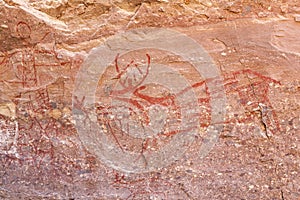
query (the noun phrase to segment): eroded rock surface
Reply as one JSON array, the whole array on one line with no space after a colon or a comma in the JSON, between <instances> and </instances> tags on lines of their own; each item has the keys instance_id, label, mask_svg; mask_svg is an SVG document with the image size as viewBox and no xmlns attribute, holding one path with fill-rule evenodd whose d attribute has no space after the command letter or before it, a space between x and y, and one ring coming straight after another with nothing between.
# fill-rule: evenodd
<instances>
[{"instance_id":1,"label":"eroded rock surface","mask_svg":"<svg viewBox=\"0 0 300 200\"><path fill-rule=\"evenodd\" d=\"M113 0L81 0L40 1L0 0L0 199L281 199L300 199L300 38L300 6L298 0L280 1L229 1L199 0L170 1L166 0L133 1ZM163 30L158 34L149 35L149 30ZM211 136L217 128L216 140Z\"/></svg>"}]
</instances>

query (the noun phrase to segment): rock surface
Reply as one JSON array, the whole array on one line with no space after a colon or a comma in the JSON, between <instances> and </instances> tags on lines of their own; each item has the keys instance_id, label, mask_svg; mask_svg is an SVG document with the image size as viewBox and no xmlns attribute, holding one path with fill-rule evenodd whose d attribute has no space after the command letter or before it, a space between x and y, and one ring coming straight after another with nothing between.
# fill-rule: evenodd
<instances>
[{"instance_id":1,"label":"rock surface","mask_svg":"<svg viewBox=\"0 0 300 200\"><path fill-rule=\"evenodd\" d=\"M297 0L255 1L195 0L136 0L132 1L114 0L49 0L45 1L25 0L0 0L0 199L208 199L300 199L300 28L300 5ZM222 124L222 130L218 129L217 142L209 135ZM216 120L222 110L226 111L221 121ZM204 66L199 72L193 63L199 63ZM164 30L150 36L151 30ZM217 70L221 85L214 75ZM114 53L106 55L106 47ZM134 49L136 44L147 47Z\"/></svg>"}]
</instances>

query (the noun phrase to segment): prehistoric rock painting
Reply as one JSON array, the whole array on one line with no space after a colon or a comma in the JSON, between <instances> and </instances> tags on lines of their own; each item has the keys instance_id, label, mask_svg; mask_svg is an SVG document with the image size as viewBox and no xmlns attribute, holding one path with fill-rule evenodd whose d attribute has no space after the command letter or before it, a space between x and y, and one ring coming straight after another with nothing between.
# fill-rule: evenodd
<instances>
[{"instance_id":1,"label":"prehistoric rock painting","mask_svg":"<svg viewBox=\"0 0 300 200\"><path fill-rule=\"evenodd\" d=\"M149 54L145 54L145 63L141 65L132 60L125 67L118 64L119 54L114 61L117 85L113 90L109 89L107 94L115 101L110 105L96 105L97 118L100 124L104 126L111 138L119 147L122 151L127 150L141 152L141 160L144 151L155 151L170 141L173 136L183 131L180 128L181 112L182 106L190 107L188 103L179 105L177 98L192 90L198 95L199 112L191 115L191 118L197 118L199 127L206 129L210 124L211 117L210 92L207 86L207 80L200 81L186 87L177 93L171 93L165 86L157 84L143 84L148 75L151 64L151 58ZM28 120L16 123L11 122L3 116L2 125L2 134L6 141L3 148L14 147L16 152L24 158L35 154L43 157L47 156L49 160L53 159L53 145L50 138L60 136L59 125L54 119L43 119L48 111L55 107L49 96L48 87L42 87L38 89L37 66L60 66L67 63L60 62L56 54L51 51L39 51L24 49L25 51L17 52L2 57L2 73L14 68L15 78L11 81L1 80L8 83L18 83L27 91L20 93L18 98L23 100L18 103L19 115ZM263 123L268 136L279 130L279 126L277 117L268 98L268 91L271 84L280 84L279 82L250 70L242 70L224 75L224 84L227 96L236 92L240 97L239 102L247 112L259 111ZM47 62L43 63L35 60L39 56L50 59L55 63ZM244 123L251 121L252 115L246 115L242 118L237 121ZM84 99L81 99L77 106L82 107ZM30 87L35 89L28 91ZM224 121L228 123L233 121Z\"/></svg>"},{"instance_id":2,"label":"prehistoric rock painting","mask_svg":"<svg viewBox=\"0 0 300 200\"><path fill-rule=\"evenodd\" d=\"M15 30L18 36L23 39L30 38L31 32L32 32L31 27L28 25L29 24L23 21L19 21L21 22L18 22L15 28Z\"/></svg>"},{"instance_id":3,"label":"prehistoric rock painting","mask_svg":"<svg viewBox=\"0 0 300 200\"><path fill-rule=\"evenodd\" d=\"M190 115L191 118L197 118L198 126L207 129L211 123L211 117L210 92L207 86L207 81L213 80L204 80L193 84L184 88L177 93L172 93L162 85L158 84L144 84L143 81L147 78L151 64L151 58L149 54L146 54L146 63L138 66L133 59L125 66L119 66L118 61L119 55L116 56L115 63L115 70L117 82L114 89L107 90L107 94L112 100L110 105L96 105L97 118L101 126L105 127L106 132L122 151L140 151L141 156L136 159L142 159L144 151L155 151L170 142L173 136L182 132L180 128L182 106L189 107L189 100L184 104L178 104L178 98L183 95L188 91L193 90L197 96L198 100L199 111ZM247 123L253 121L254 117L253 113L257 112L264 127L263 128L267 137L279 131L279 123L275 112L268 97L269 87L273 84L280 84L279 82L254 71L248 69L229 73L224 75L224 87L227 95L237 94L239 98L239 103L245 111L245 115L240 116L238 120L228 120L223 122L224 124L231 123Z\"/></svg>"},{"instance_id":4,"label":"prehistoric rock painting","mask_svg":"<svg viewBox=\"0 0 300 200\"><path fill-rule=\"evenodd\" d=\"M237 122L246 123L253 120L253 112L259 112L260 117L264 127L263 128L267 136L274 134L280 130L278 119L273 107L268 97L269 87L276 84L280 86L280 82L256 72L249 69L229 73L224 75L224 84L227 96L233 95L234 93L238 94L239 99L238 101L245 111L245 116L235 121Z\"/></svg>"},{"instance_id":5,"label":"prehistoric rock painting","mask_svg":"<svg viewBox=\"0 0 300 200\"><path fill-rule=\"evenodd\" d=\"M197 118L201 127L205 127L209 126L210 116L208 113L210 106L208 89L204 81L187 86L177 93L172 93L165 85L158 83L143 83L149 74L149 70L151 67L151 58L149 54L146 54L144 63L137 64L133 59L126 66L120 66L118 62L119 55L116 56L114 65L116 74L114 79L118 80L115 86L106 91L106 94L112 99L110 104L106 105L100 104L95 106L98 120L102 127L106 127L107 133L122 151L128 150L140 152L141 156L136 159L142 159L144 151L155 151L166 144L172 139L174 135L193 129L188 124L185 129L181 129L182 112L181 109L188 109L192 110L189 100L180 104L178 98L185 95L188 91L194 90L202 91L203 95L198 97L199 105L199 109L203 112L191 113L190 118Z\"/></svg>"},{"instance_id":6,"label":"prehistoric rock painting","mask_svg":"<svg viewBox=\"0 0 300 200\"><path fill-rule=\"evenodd\" d=\"M64 55L56 50L55 37L50 31L46 33L34 41L31 41L31 27L25 22L20 21L16 26L15 31L18 37L24 39L24 47L5 52L0 52L0 85L10 88L13 87L18 91L27 90L49 84L55 81L62 76L70 76L74 68L78 68L83 59L79 56L72 57Z\"/></svg>"},{"instance_id":7,"label":"prehistoric rock painting","mask_svg":"<svg viewBox=\"0 0 300 200\"><path fill-rule=\"evenodd\" d=\"M61 172L62 166L73 166L77 170L81 170L77 163L73 163L74 155L68 154L63 150L67 148L77 148L79 142L73 143L70 141L74 136L76 132L71 126L70 117L66 115L63 111L68 112L67 99L65 95L65 82L71 77L72 69L78 68L83 59L76 57L70 57L57 52L55 46L52 42L48 43L44 43L44 39L50 35L50 33L43 35L41 39L34 44L30 43L31 29L27 23L23 22L19 22L16 27L15 31L19 37L25 40L25 47L4 52L0 52L0 105L1 109L0 118L0 160L4 168L21 168L27 166L29 170L38 171L34 176L44 176L40 174L45 173L50 176L65 174L70 172ZM69 147L61 141L68 141ZM12 177L2 175L8 180ZM54 166L59 163L59 167Z\"/></svg>"},{"instance_id":8,"label":"prehistoric rock painting","mask_svg":"<svg viewBox=\"0 0 300 200\"><path fill-rule=\"evenodd\" d=\"M273 1L178 0L170 1L96 1L52 0L43 1L33 0L0 0L0 199L129 199L184 199L219 200L236 199L300 199L300 144L299 124L300 119L299 40L300 29L299 0Z\"/></svg>"},{"instance_id":9,"label":"prehistoric rock painting","mask_svg":"<svg viewBox=\"0 0 300 200\"><path fill-rule=\"evenodd\" d=\"M57 76L57 71L61 71L64 69L68 69L72 66L74 67L75 62L79 61L65 57L59 58L59 54L52 50L41 49L39 46L35 48L24 48L24 49L12 52L8 52L0 54L1 77L0 80L3 83L13 85L19 89L28 89L39 86L51 83L51 82L55 81L55 76ZM53 73L49 72L45 73L47 68L56 68Z\"/></svg>"}]
</instances>

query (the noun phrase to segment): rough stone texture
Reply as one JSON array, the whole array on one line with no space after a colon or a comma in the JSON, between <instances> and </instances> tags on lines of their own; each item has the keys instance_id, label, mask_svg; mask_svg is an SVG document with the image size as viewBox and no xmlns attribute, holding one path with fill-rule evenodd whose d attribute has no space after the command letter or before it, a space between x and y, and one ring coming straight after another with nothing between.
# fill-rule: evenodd
<instances>
[{"instance_id":1,"label":"rough stone texture","mask_svg":"<svg viewBox=\"0 0 300 200\"><path fill-rule=\"evenodd\" d=\"M300 199L300 41L300 4L298 0L276 1L258 0L254 1L196 0L173 1L163 0L133 1L111 0L56 0L39 1L31 0L0 0L0 178L0 199L208 199L254 199L295 200ZM153 172L137 174L118 171L106 165L84 146L74 125L72 109L80 104L81 99L72 103L72 95L75 88L76 75L92 48L99 46L110 36L136 28L147 27L172 28L192 38L207 51L222 74L227 101L224 128L217 143L206 157L202 159L198 154L209 123L210 110L209 105L203 104L203 116L200 133L181 158L169 166ZM119 133L109 136L117 143L116 136L126 148L132 151L154 151L169 142L170 138L145 141L126 137ZM185 70L185 63L176 56L148 50L152 59L165 64L180 65ZM123 55L119 66L124 66L130 62L131 55ZM157 97L165 95L149 91L149 95L153 94ZM188 72L192 80L197 79L193 72ZM114 73L111 67L105 74L111 78L109 74ZM145 56L145 52L137 52L136 57ZM204 80L198 77L198 83Z\"/></svg>"}]
</instances>

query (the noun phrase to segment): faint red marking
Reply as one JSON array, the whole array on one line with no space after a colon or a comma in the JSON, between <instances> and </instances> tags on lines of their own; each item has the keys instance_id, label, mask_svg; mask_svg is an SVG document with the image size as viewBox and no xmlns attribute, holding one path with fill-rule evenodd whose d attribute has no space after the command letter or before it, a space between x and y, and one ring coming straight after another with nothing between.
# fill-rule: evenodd
<instances>
[{"instance_id":1,"label":"faint red marking","mask_svg":"<svg viewBox=\"0 0 300 200\"><path fill-rule=\"evenodd\" d=\"M41 135L37 133L37 129L34 129L33 123L26 128L24 127L22 123L20 123L19 130L19 134L17 139L16 150L13 154L10 154L10 158L14 158L14 160L19 160L17 161L21 164L25 162L31 161L31 162L35 160L37 164L39 163L38 157L44 157L47 152L41 151L39 148L40 145L44 145L46 144L42 142L42 135Z\"/></svg>"},{"instance_id":2,"label":"faint red marking","mask_svg":"<svg viewBox=\"0 0 300 200\"><path fill-rule=\"evenodd\" d=\"M118 62L119 54L118 54L115 59L115 67L117 74L116 79L121 79L122 76L127 72L129 68L133 66L134 68L138 70L140 75L141 75L140 81L139 82L136 78L138 77L135 77L136 82L137 81L134 85L132 78L130 78L126 77L125 80L120 80L119 82L123 88L124 89L118 90L116 90L112 92L112 95L117 96L123 94L124 94L137 88L140 84L144 82L144 81L148 75L150 66L150 58L149 54L146 54L147 60L147 65L146 70L144 73L133 60L128 64L124 67L120 68L120 67L118 64ZM128 85L125 84L128 83Z\"/></svg>"},{"instance_id":3,"label":"faint red marking","mask_svg":"<svg viewBox=\"0 0 300 200\"><path fill-rule=\"evenodd\" d=\"M74 96L73 99L73 108L75 108L80 111L81 111L85 114L84 123L86 123L86 120L90 120L89 115L90 110L87 108L86 108L84 104L85 100L86 97L84 96L80 99L79 100L78 96Z\"/></svg>"},{"instance_id":4,"label":"faint red marking","mask_svg":"<svg viewBox=\"0 0 300 200\"><path fill-rule=\"evenodd\" d=\"M112 115L112 110L111 112L112 107L111 106L107 107L103 106L97 106L96 108L96 112L98 115L98 120L102 122L111 134L119 147L124 153L124 150L118 138L115 133L114 129L112 125L113 121L121 123L121 120L115 119L116 120L111 120L109 119L109 115ZM134 112L133 110L130 111ZM123 132L122 129L121 132Z\"/></svg>"},{"instance_id":5,"label":"faint red marking","mask_svg":"<svg viewBox=\"0 0 300 200\"><path fill-rule=\"evenodd\" d=\"M79 66L83 59L77 57L73 59L67 58L62 59L59 55L54 48L50 50L41 49L33 48L26 48L10 53L3 53L3 55L0 64L0 75L10 71L14 73L16 78L11 80L1 80L9 84L11 83L20 84L22 88L27 89L39 87L41 80L38 79L39 74L38 71L41 67L57 67L59 70L59 67L67 67L70 69L75 66Z\"/></svg>"},{"instance_id":6,"label":"faint red marking","mask_svg":"<svg viewBox=\"0 0 300 200\"><path fill-rule=\"evenodd\" d=\"M31 28L26 22L19 22L16 27L16 31L19 37L28 44L28 47L7 52L0 52L0 83L6 84L12 88L20 89L20 94L15 97L14 102L17 106L17 121L19 125L19 134L17 139L16 154L9 154L0 152L0 162L11 168L13 167L18 169L18 165L27 166L35 169L37 173L44 172L50 173L49 169L53 170L53 174L57 175L65 173L63 166L67 166L71 169L80 169L80 164L72 160L77 158L72 155L66 155L60 151L63 145L60 142L62 137L66 137L71 135L75 135L76 129L70 125L65 125L59 120L52 119L46 114L52 107L50 97L48 91L47 86L40 86L39 71L41 67L64 67L69 69L78 68L83 59L79 57L73 58L61 55L55 50L55 45L50 49L44 49L43 45L41 41L46 39L50 33L46 33L41 40L34 43L29 43ZM70 140L68 143L72 143L74 150L79 145ZM8 150L12 148L10 143L4 148ZM11 75L16 75L13 79L7 80Z\"/></svg>"},{"instance_id":7,"label":"faint red marking","mask_svg":"<svg viewBox=\"0 0 300 200\"><path fill-rule=\"evenodd\" d=\"M64 130L64 126L56 126L59 122L47 116L46 112L47 113L52 107L49 95L46 87L24 92L20 94L15 101L17 108L17 121L19 125L19 134L17 140L17 159L19 159L21 163L33 163L38 168L47 161L50 165L54 158L54 147L52 139L57 137L62 134L59 132Z\"/></svg>"},{"instance_id":8,"label":"faint red marking","mask_svg":"<svg viewBox=\"0 0 300 200\"><path fill-rule=\"evenodd\" d=\"M145 100L152 105L157 104L164 106L167 106L171 105L175 107L178 107L175 104L175 95L169 95L166 97L152 97L148 95L144 94L139 91L141 91L147 88L146 87L144 84L143 86L139 87L135 90L134 90L133 94L137 97Z\"/></svg>"},{"instance_id":9,"label":"faint red marking","mask_svg":"<svg viewBox=\"0 0 300 200\"><path fill-rule=\"evenodd\" d=\"M244 109L248 111L253 112L255 109L260 108L260 104L265 105L269 113L262 112L267 127L273 134L280 130L280 127L277 115L268 97L269 87L270 89L270 83L276 84L280 84L280 82L271 78L249 69L245 69L228 74L225 74L224 83L226 94L229 95L233 93L238 93L240 102ZM252 120L251 115L250 116L239 119L239 122L245 123L247 121ZM247 82L244 85L241 81ZM248 76L253 76L252 78Z\"/></svg>"},{"instance_id":10,"label":"faint red marking","mask_svg":"<svg viewBox=\"0 0 300 200\"><path fill-rule=\"evenodd\" d=\"M0 56L0 67L0 74L3 74L4 72L13 71L15 75L16 79L10 80L0 80L2 82L9 83L7 84L14 83L21 84L23 88L29 88L36 87L40 84L38 70L42 67L60 67L78 65L78 57L74 60L69 58L65 59L60 58L60 56L57 52L54 45L52 49L44 49L41 45L43 40L51 34L51 32L47 32L39 41L32 43L27 42L29 47L14 51L9 53L7 52ZM16 26L16 32L20 37L25 39L30 37L32 31L30 26L24 21L19 21ZM35 46L31 47L33 43Z\"/></svg>"},{"instance_id":11,"label":"faint red marking","mask_svg":"<svg viewBox=\"0 0 300 200\"><path fill-rule=\"evenodd\" d=\"M23 98L28 100L24 102L18 102L18 109L25 110L26 116L20 116L21 113L18 114L20 118L18 121L20 124L19 128L18 149L18 154L20 154L22 160L26 161L35 162L36 166L39 168L45 157L50 157L48 158L52 160L54 156L54 147L52 143L51 138L59 136L59 129L56 124L56 120L46 117L45 116L46 112L51 109L50 99L46 88L42 88L32 91L26 92L19 97ZM25 117L28 120L21 120Z\"/></svg>"},{"instance_id":12,"label":"faint red marking","mask_svg":"<svg viewBox=\"0 0 300 200\"><path fill-rule=\"evenodd\" d=\"M31 28L26 22L22 21L18 22L18 23L16 27L16 31L19 37L24 38L29 38L31 34Z\"/></svg>"},{"instance_id":13,"label":"faint red marking","mask_svg":"<svg viewBox=\"0 0 300 200\"><path fill-rule=\"evenodd\" d=\"M0 55L1 60L0 63L0 75L3 74L9 70L9 67L7 65L10 57L8 53L6 52L2 53Z\"/></svg>"},{"instance_id":14,"label":"faint red marking","mask_svg":"<svg viewBox=\"0 0 300 200\"><path fill-rule=\"evenodd\" d=\"M153 105L158 105L169 108L171 112L176 114L169 120L178 121L174 123L179 123L181 116L180 108L176 101L176 97L185 93L190 90L198 89L203 87L205 95L198 98L198 105L205 108L205 112L210 112L210 96L205 80L187 87L177 94L166 94L161 97L152 96L148 95L143 92L147 87L147 85L142 85L142 84L148 75L150 66L150 55L146 54L147 58L147 63L146 70L141 70L137 64L133 60L129 62L126 66L121 68L118 64L119 55L116 56L115 61L115 67L117 75L117 79L122 79L118 81L123 88L121 90L111 91L111 97L126 103L129 104L129 107L136 108L139 112L140 117L138 117L144 125L149 125L150 119L147 112L147 108ZM113 109L113 107L107 106L98 107L97 110L98 116L101 115L102 117L98 118L99 121L105 124L108 128L118 146L124 151L115 131L116 131L112 123L120 123L121 125L122 121L117 119L110 119L106 116L109 114L113 115L113 112L108 110ZM149 144L158 145L157 140L159 138L169 138L181 132L185 132L197 127L190 127L185 130L180 129L165 131L165 126L162 133L159 133L157 137L147 138L142 142L142 146L140 151L140 155L137 159L142 158L143 153L146 151ZM134 82L135 84L126 77L126 72L132 65L135 69L139 69L140 77L137 77L137 81ZM199 125L203 127L207 127L210 120L210 114L201 115L203 114L201 113L196 114L196 116L189 116L192 118L196 117L200 120ZM130 109L130 115L138 114L133 111L135 109ZM125 97L124 93L125 94L130 94L131 97ZM124 136L123 130L117 130ZM104 107L106 108L106 112L104 108Z\"/></svg>"},{"instance_id":15,"label":"faint red marking","mask_svg":"<svg viewBox=\"0 0 300 200\"><path fill-rule=\"evenodd\" d=\"M204 96L199 96L198 99L198 103L200 109L201 107L200 113L193 117L200 117L199 118L201 128L202 127L208 127L209 124L211 120L211 111L212 109L210 103L210 92L206 83L206 80L205 80L203 81L202 81L195 83L191 86L186 87L186 88L179 92L176 96L182 95L188 91L190 90L194 90L199 88L204 87ZM194 116L190 116L192 117Z\"/></svg>"},{"instance_id":16,"label":"faint red marking","mask_svg":"<svg viewBox=\"0 0 300 200\"><path fill-rule=\"evenodd\" d=\"M13 53L11 57L12 61L12 66L15 71L16 78L20 80L18 81L12 81L16 83L21 83L24 89L25 88L33 87L37 86L37 72L35 64L35 59L31 49L25 49L21 51Z\"/></svg>"},{"instance_id":17,"label":"faint red marking","mask_svg":"<svg viewBox=\"0 0 300 200\"><path fill-rule=\"evenodd\" d=\"M26 92L21 95L21 98L27 99L27 100L24 104L27 109L34 112L35 113L43 114L44 113L48 110L51 109L51 104L50 99L47 88L42 88L35 90Z\"/></svg>"},{"instance_id":18,"label":"faint red marking","mask_svg":"<svg viewBox=\"0 0 300 200\"><path fill-rule=\"evenodd\" d=\"M73 107L74 107L79 110L84 110L87 111L84 109L84 105L85 97L84 95L80 100L78 97L78 96L74 96Z\"/></svg>"},{"instance_id":19,"label":"faint red marking","mask_svg":"<svg viewBox=\"0 0 300 200\"><path fill-rule=\"evenodd\" d=\"M152 105L159 105L170 108L176 111L180 110L179 106L176 103L176 97L183 95L188 91L202 89L203 94L198 97L198 104L200 109L200 113L196 113L190 118L197 117L199 120L199 125L204 128L206 128L210 125L211 119L211 113L212 109L210 103L211 94L207 85L207 81L214 81L212 80L203 80L185 88L178 93L160 97L151 96L142 92L148 87L142 84L149 72L150 64L150 57L147 53L148 63L146 72L141 75L141 81L137 81L135 85L130 82L127 86L125 83L127 79L120 80L120 83L123 89L111 92L111 97L127 103L140 111L143 122L145 125L149 125L150 119L147 113L147 108ZM242 70L228 74L225 74L224 82L225 92L228 95L235 92L239 94L241 105L246 109L257 107L262 104L263 104L269 109L267 114L262 114L265 122L269 129L273 128L275 122L275 129L279 130L279 125L276 113L275 113L271 104L268 98L269 83L280 84L279 82L266 76L264 76L257 72L248 69L246 70ZM131 66L138 67L133 60L131 62L121 69L118 63L119 54L117 55L115 61L115 66L117 74L117 79L126 76L126 70ZM141 156L137 159L140 159L144 151L147 150L148 143L155 143L157 138L148 138L142 142ZM106 122L115 140L120 147L122 146L118 139L110 122L116 119L106 119ZM159 137L163 136L167 137L171 137L180 132L189 130L172 130L159 134ZM240 120L240 122L245 122L252 119L246 116L246 117ZM177 120L181 118L180 112L177 112L176 116ZM129 98L121 95L128 93L131 94ZM240 76L247 76L245 77L241 81ZM254 102L249 106L248 101ZM224 121L225 124L230 122ZM255 76L251 78L251 80L249 76ZM118 123L122 123L120 120ZM273 132L276 130L271 130Z\"/></svg>"},{"instance_id":20,"label":"faint red marking","mask_svg":"<svg viewBox=\"0 0 300 200\"><path fill-rule=\"evenodd\" d=\"M71 171L76 173L83 170L80 163L75 162L77 156L72 153L66 153L62 151L62 146L65 144L61 142L63 138L65 139L69 137L71 131L74 135L75 130L62 124L57 120L47 117L41 119L38 117L29 115L24 120L20 115L18 120L19 126L19 135L17 144L16 155L11 154L10 157L7 157L6 165L16 165L17 163L28 166L35 169L40 171L47 172L47 174L59 175L63 174L70 173L63 168L67 167ZM72 141L73 140L68 140L68 142L74 150L74 153L78 151L78 144Z\"/></svg>"},{"instance_id":21,"label":"faint red marking","mask_svg":"<svg viewBox=\"0 0 300 200\"><path fill-rule=\"evenodd\" d=\"M76 173L82 170L81 164L75 162L77 156L72 153L66 153L62 151L63 143L61 142L62 136L71 130L67 130L65 126L58 126L59 123L55 120L50 118L42 119L42 120L35 117L29 117L28 121L30 121L30 123L21 120L20 133L18 140L18 146L17 151L19 155L18 159L21 164L28 166L37 170L37 174L40 170L44 173L60 176L63 174L67 175L72 171ZM70 148L73 148L75 152L78 151L77 146L79 146L70 140L67 142L72 144ZM53 141L57 141L56 142L55 146Z\"/></svg>"}]
</instances>

